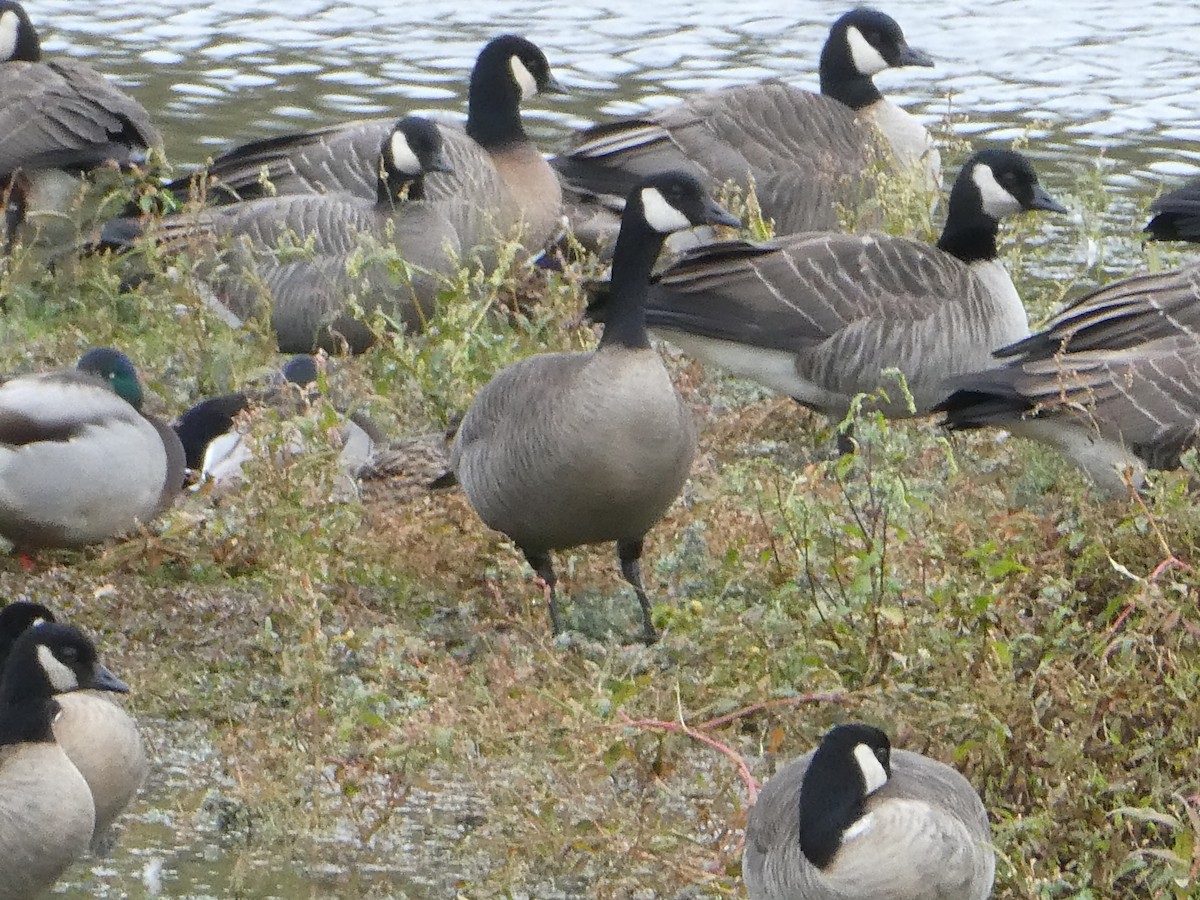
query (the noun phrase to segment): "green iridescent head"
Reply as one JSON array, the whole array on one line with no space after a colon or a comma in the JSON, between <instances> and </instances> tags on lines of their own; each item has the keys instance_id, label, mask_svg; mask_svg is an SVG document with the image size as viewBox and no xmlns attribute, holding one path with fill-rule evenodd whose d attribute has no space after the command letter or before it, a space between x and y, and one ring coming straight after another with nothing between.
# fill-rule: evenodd
<instances>
[{"instance_id":1,"label":"green iridescent head","mask_svg":"<svg viewBox=\"0 0 1200 900\"><path fill-rule=\"evenodd\" d=\"M143 403L144 396L135 367L130 359L121 351L107 347L99 347L88 351L78 362L76 369L98 375L120 396L140 411Z\"/></svg>"}]
</instances>

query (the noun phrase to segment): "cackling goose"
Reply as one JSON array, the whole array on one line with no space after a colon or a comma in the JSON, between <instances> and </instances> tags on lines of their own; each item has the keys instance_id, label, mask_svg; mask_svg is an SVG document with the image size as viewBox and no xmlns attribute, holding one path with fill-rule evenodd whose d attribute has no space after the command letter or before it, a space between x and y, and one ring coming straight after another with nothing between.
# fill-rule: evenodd
<instances>
[{"instance_id":1,"label":"cackling goose","mask_svg":"<svg viewBox=\"0 0 1200 900\"><path fill-rule=\"evenodd\" d=\"M729 180L745 187L752 177L764 217L774 220L776 234L839 229L838 205L854 206L871 185L862 176L890 154L900 171L917 171L928 190L940 191L940 157L924 127L914 117L882 97L871 77L889 67L934 65L929 56L909 46L897 22L874 9L857 8L836 20L819 59L821 95L773 80L703 93L655 114L596 126L580 133L569 150L552 160L568 190L568 208L577 236L589 245L600 245L616 227L615 209L638 177L668 168L691 170L715 193Z\"/></svg>"},{"instance_id":2,"label":"cackling goose","mask_svg":"<svg viewBox=\"0 0 1200 900\"><path fill-rule=\"evenodd\" d=\"M971 784L955 769L917 753L892 749L882 730L862 724L844 724L830 730L816 749L783 768L768 782L748 816L742 874L751 900L983 900L991 894L995 865L987 812Z\"/></svg>"},{"instance_id":3,"label":"cackling goose","mask_svg":"<svg viewBox=\"0 0 1200 900\"><path fill-rule=\"evenodd\" d=\"M644 537L681 492L695 451L694 424L646 332L643 310L649 274L667 233L703 224L738 224L715 203L697 180L686 173L668 173L643 180L627 199L613 260L610 315L596 351L541 354L506 367L479 391L464 418L452 446L451 467L469 500L486 525L509 536L546 584L553 631L564 629L554 593L556 578L549 552L592 543L616 541L622 574L635 589L642 609L643 637L649 643L657 638L639 569Z\"/></svg>"},{"instance_id":4,"label":"cackling goose","mask_svg":"<svg viewBox=\"0 0 1200 900\"><path fill-rule=\"evenodd\" d=\"M525 133L520 116L520 103L539 93L563 93L541 49L519 36L505 35L491 40L481 51L470 77L466 129L443 123L438 125L453 172L428 178L426 198L433 202L456 201L452 218L464 253L520 231L522 245L537 252L558 229L562 194L556 175ZM394 119L358 120L312 132L272 138L242 146L218 158L199 173L208 180L203 192L210 201L244 200L268 194L348 193L369 201L376 197L378 148L392 130ZM178 193L187 191L187 179L170 185Z\"/></svg>"},{"instance_id":5,"label":"cackling goose","mask_svg":"<svg viewBox=\"0 0 1200 900\"><path fill-rule=\"evenodd\" d=\"M646 306L646 325L693 356L787 394L838 421L847 414L857 394L871 394L888 381L881 373L893 367L904 374L916 410L896 390L880 400L877 407L890 417L925 414L945 395L942 386L946 377L987 367L994 349L1029 334L1026 311L996 251L999 219L1024 210L1066 211L1043 190L1029 161L1011 150L983 150L965 162L952 190L943 232L936 248L916 240L886 235L800 234L761 243L734 241L698 247L662 272L652 283ZM590 310L594 318L604 318L604 298L599 296Z\"/></svg>"},{"instance_id":6,"label":"cackling goose","mask_svg":"<svg viewBox=\"0 0 1200 900\"><path fill-rule=\"evenodd\" d=\"M999 366L951 380L947 386L948 397L936 409L946 413L946 424L955 430L994 426L1050 444L1066 455L1110 495L1126 495L1130 486L1141 487L1146 469L1164 470L1179 467L1181 454L1196 443L1200 432L1200 265L1179 270L1138 276L1112 283L1076 301L1055 316L1040 332L996 352Z\"/></svg>"},{"instance_id":7,"label":"cackling goose","mask_svg":"<svg viewBox=\"0 0 1200 900\"><path fill-rule=\"evenodd\" d=\"M147 763L142 741L135 722L124 709L115 702L109 691L77 690L67 693L56 693L55 698L61 710L52 727L57 741L88 784L95 809L94 835L101 836L132 801L147 774ZM24 601L15 601L0 609L0 673L4 668L13 646L21 634L38 623L55 621L53 614L43 605Z\"/></svg>"},{"instance_id":8,"label":"cackling goose","mask_svg":"<svg viewBox=\"0 0 1200 900\"><path fill-rule=\"evenodd\" d=\"M129 689L98 662L94 646L81 632L69 626L45 622L27 630L15 642L0 681L0 900L27 900L47 890L76 858L86 851L92 839L95 815L92 797L86 781L56 740L52 725L62 710L55 696L80 689L123 692Z\"/></svg>"}]
</instances>

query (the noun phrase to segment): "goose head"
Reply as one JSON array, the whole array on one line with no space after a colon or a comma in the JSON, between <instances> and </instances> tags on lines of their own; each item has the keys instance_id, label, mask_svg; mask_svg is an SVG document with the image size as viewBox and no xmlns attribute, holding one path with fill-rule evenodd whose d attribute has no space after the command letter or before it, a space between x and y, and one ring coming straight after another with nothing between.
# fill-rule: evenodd
<instances>
[{"instance_id":1,"label":"goose head","mask_svg":"<svg viewBox=\"0 0 1200 900\"><path fill-rule=\"evenodd\" d=\"M703 225L725 225L740 228L740 221L718 205L698 179L685 171L673 171L653 175L640 182L631 193L625 206L622 221L622 232L628 228L637 231L648 230L664 237L673 232Z\"/></svg>"},{"instance_id":2,"label":"goose head","mask_svg":"<svg viewBox=\"0 0 1200 900\"><path fill-rule=\"evenodd\" d=\"M416 200L423 198L423 175L432 172L453 173L453 168L445 152L441 133L433 122L417 116L410 116L399 120L381 146L381 188L389 201L399 196L406 188L409 199Z\"/></svg>"},{"instance_id":3,"label":"goose head","mask_svg":"<svg viewBox=\"0 0 1200 900\"><path fill-rule=\"evenodd\" d=\"M490 41L479 54L469 83L467 132L476 142L489 149L526 139L519 117L519 103L541 93L567 93L552 74L546 55L534 44L521 36L503 35Z\"/></svg>"},{"instance_id":4,"label":"goose head","mask_svg":"<svg viewBox=\"0 0 1200 900\"><path fill-rule=\"evenodd\" d=\"M944 230L937 246L967 262L994 258L997 252L995 243L999 222L1005 217L1026 211L1044 211L1067 213L1068 209L1053 199L1039 183L1037 175L1030 161L1020 153L1005 149L985 149L974 154L964 164L951 191Z\"/></svg>"},{"instance_id":5,"label":"goose head","mask_svg":"<svg viewBox=\"0 0 1200 900\"><path fill-rule=\"evenodd\" d=\"M835 21L821 55L819 66L821 92L857 110L882 98L872 82L872 76L889 68L910 66L933 67L934 61L928 54L909 45L898 23L891 17L875 9L860 7L846 13Z\"/></svg>"},{"instance_id":6,"label":"goose head","mask_svg":"<svg viewBox=\"0 0 1200 900\"><path fill-rule=\"evenodd\" d=\"M890 742L884 732L872 726L854 723L836 726L827 733L813 754L801 785L799 838L801 851L814 866L823 870L829 865L844 842L856 835L863 819L867 799L881 789L891 777Z\"/></svg>"},{"instance_id":7,"label":"goose head","mask_svg":"<svg viewBox=\"0 0 1200 900\"><path fill-rule=\"evenodd\" d=\"M129 357L120 351L109 347L98 347L86 352L76 365L77 370L95 375L108 385L112 390L140 411L144 401L144 395L136 369Z\"/></svg>"},{"instance_id":8,"label":"goose head","mask_svg":"<svg viewBox=\"0 0 1200 900\"><path fill-rule=\"evenodd\" d=\"M40 60L40 42L36 31L21 4L8 0L0 0L0 62L19 61L36 62Z\"/></svg>"},{"instance_id":9,"label":"goose head","mask_svg":"<svg viewBox=\"0 0 1200 900\"><path fill-rule=\"evenodd\" d=\"M52 740L52 725L57 706L53 702L53 695L86 689L126 693L129 687L99 662L94 644L78 628L64 624L44 621L26 630L14 643L0 682L0 743Z\"/></svg>"}]
</instances>

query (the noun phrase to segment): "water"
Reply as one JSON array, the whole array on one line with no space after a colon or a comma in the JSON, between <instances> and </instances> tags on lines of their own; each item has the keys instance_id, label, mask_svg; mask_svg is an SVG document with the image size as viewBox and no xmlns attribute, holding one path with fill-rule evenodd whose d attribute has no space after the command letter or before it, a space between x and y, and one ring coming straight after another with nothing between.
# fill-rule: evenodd
<instances>
[{"instance_id":1,"label":"water","mask_svg":"<svg viewBox=\"0 0 1200 900\"><path fill-rule=\"evenodd\" d=\"M776 76L815 89L817 56L831 21L846 8L843 2L822 0L784 11L778 0L688 0L666 5L614 0L552 5L526 2L344 2L293 0L284 6L275 0L214 0L206 4L169 0L140 5L33 0L29 5L48 54L82 57L126 87L151 111L163 131L171 160L191 165L232 144L268 133L315 127L359 116L428 112L463 115L467 74L482 43L503 30L523 33L541 45L571 96L539 98L526 110L526 124L548 152L575 127L669 103L688 92ZM877 81L887 94L934 123L951 111L955 133L977 145L1025 137L1051 193L1070 192L1087 173L1099 170L1117 228L1139 228L1136 207L1160 188L1200 172L1200 130L1192 101L1200 92L1193 42L1178 39L1200 28L1200 6L1155 0L1135 4L1122 0L944 0L890 5L912 44L934 55L938 68L885 72ZM432 858L420 847L450 847L464 815L450 789L435 797L413 797L397 812L394 845L359 854L349 836L330 835L330 862L314 868L243 853L225 837L206 792L220 786L219 767L202 736L164 728L156 731L159 767L115 856L83 874L66 896L147 896L160 868L164 897L228 897L235 868L247 896L453 896L454 871L431 883ZM1092 252L1078 240L1064 245L1058 264L1064 272L1079 267Z\"/></svg>"}]
</instances>

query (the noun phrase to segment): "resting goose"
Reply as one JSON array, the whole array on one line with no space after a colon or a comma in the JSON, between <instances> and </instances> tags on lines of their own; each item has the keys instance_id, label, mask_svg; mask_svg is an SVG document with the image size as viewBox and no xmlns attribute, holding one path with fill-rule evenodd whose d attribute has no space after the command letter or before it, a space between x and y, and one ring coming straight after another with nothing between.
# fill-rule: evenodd
<instances>
[{"instance_id":1,"label":"resting goose","mask_svg":"<svg viewBox=\"0 0 1200 900\"><path fill-rule=\"evenodd\" d=\"M854 206L868 195L871 182L862 177L890 155L899 171L918 171L929 191L941 190L940 157L927 131L913 116L883 98L871 76L893 66L933 66L932 58L908 45L898 23L874 9L857 8L836 20L820 56L820 95L773 80L703 93L655 114L595 126L579 134L567 151L552 160L568 189L568 208L577 236L589 245L600 245L617 226L615 209L638 177L669 168L691 170L715 193L729 180L745 187L752 177L764 217L774 220L776 234L839 229L838 205Z\"/></svg>"},{"instance_id":2,"label":"resting goose","mask_svg":"<svg viewBox=\"0 0 1200 900\"><path fill-rule=\"evenodd\" d=\"M506 367L479 391L463 419L451 451L451 468L473 507L488 526L509 536L546 584L553 632L564 629L554 591L556 581L550 551L616 540L622 574L634 588L641 605L644 639L650 643L657 638L640 572L643 538L681 492L696 448L692 416L677 393L657 352L650 346L642 312L649 274L667 234L701 224L737 224L737 220L717 206L697 180L686 173L668 173L645 179L628 197L613 259L610 313L600 345L595 351L540 354Z\"/></svg>"},{"instance_id":3,"label":"resting goose","mask_svg":"<svg viewBox=\"0 0 1200 900\"><path fill-rule=\"evenodd\" d=\"M956 378L946 385L947 398L935 408L946 413L946 424L954 430L994 426L1050 444L1066 455L1108 493L1121 496L1142 485L1146 469L1164 470L1179 467L1181 454L1196 444L1200 431L1200 266L1138 276L1115 282L1077 300L1055 316L1040 332L996 352L993 368Z\"/></svg>"},{"instance_id":4,"label":"resting goose","mask_svg":"<svg viewBox=\"0 0 1200 900\"><path fill-rule=\"evenodd\" d=\"M124 354L110 348L95 348L82 357L76 369L14 377L0 385L0 534L19 547L73 547L98 542L152 520L173 501L183 486L184 453L174 432L165 425L140 413L143 394L133 364Z\"/></svg>"},{"instance_id":5,"label":"resting goose","mask_svg":"<svg viewBox=\"0 0 1200 900\"><path fill-rule=\"evenodd\" d=\"M531 251L539 250L558 229L562 194L555 174L525 133L520 116L520 103L540 93L563 93L542 51L527 39L506 34L489 42L480 53L470 78L466 131L450 124L438 124L453 172L428 178L426 196L431 202L456 201L454 223L464 252L520 230L522 244ZM267 194L347 193L370 201L376 197L378 149L391 131L394 120L374 119L354 121L312 132L290 135L246 144L216 159L200 173L208 181L204 193L210 201L244 200ZM184 179L169 186L178 193L187 193L188 181Z\"/></svg>"},{"instance_id":6,"label":"resting goose","mask_svg":"<svg viewBox=\"0 0 1200 900\"><path fill-rule=\"evenodd\" d=\"M86 852L93 835L95 813L89 786L57 741L52 726L61 709L55 696L80 689L126 692L129 688L98 662L93 644L76 628L44 622L26 631L14 644L0 683L0 900L28 900L49 889L73 861Z\"/></svg>"},{"instance_id":7,"label":"resting goose","mask_svg":"<svg viewBox=\"0 0 1200 900\"><path fill-rule=\"evenodd\" d=\"M0 187L16 172L22 172L30 181L28 205L31 210L61 209L61 181L52 173L65 172L74 175L111 163L123 167L143 163L150 149L161 147L162 140L142 106L89 66L71 59L42 61L39 38L21 4L10 0L0 0Z\"/></svg>"},{"instance_id":8,"label":"resting goose","mask_svg":"<svg viewBox=\"0 0 1200 900\"><path fill-rule=\"evenodd\" d=\"M56 692L55 699L61 711L53 723L54 737L85 780L91 792L95 811L94 835L100 836L130 804L146 777L147 764L143 743L135 722L123 708L113 701L110 691L75 690L66 693ZM40 622L55 622L55 617L44 605L24 601L15 601L0 609L0 673L4 670L13 647L23 633Z\"/></svg>"},{"instance_id":9,"label":"resting goose","mask_svg":"<svg viewBox=\"0 0 1200 900\"><path fill-rule=\"evenodd\" d=\"M1200 179L1194 179L1180 187L1164 194L1153 202L1150 208L1153 216L1143 230L1153 239L1159 240L1200 242Z\"/></svg>"},{"instance_id":10,"label":"resting goose","mask_svg":"<svg viewBox=\"0 0 1200 900\"><path fill-rule=\"evenodd\" d=\"M365 172L375 178L376 194L369 200L346 194L284 195L165 217L150 233L161 248L200 251L207 259L201 262L197 274L212 286L218 299L239 319L268 315L281 352L308 353L315 349L365 351L376 339L371 327L349 308L353 297L367 320L378 309L398 325L418 330L434 312L437 297L458 268L461 247L446 204L426 201L425 175L452 170L441 141L445 130L420 117L407 117L391 125ZM117 220L107 225L101 239L105 246L124 245L141 229L137 220Z\"/></svg>"},{"instance_id":11,"label":"resting goose","mask_svg":"<svg viewBox=\"0 0 1200 900\"><path fill-rule=\"evenodd\" d=\"M1067 211L1044 192L1029 161L1014 151L990 149L978 152L965 163L952 189L944 231L936 247L911 239L880 234L858 235L835 233L798 234L760 243L737 241L701 246L685 254L653 280L646 304L646 323L655 333L697 358L791 396L801 403L841 421L858 395L889 389L876 406L891 418L925 414L946 395L941 386L947 377L989 366L992 350L1029 334L1026 311L996 250L999 220L1023 210ZM905 375L915 411L881 372L893 367ZM594 318L604 319L603 295L589 309Z\"/></svg>"},{"instance_id":12,"label":"resting goose","mask_svg":"<svg viewBox=\"0 0 1200 900\"><path fill-rule=\"evenodd\" d=\"M830 729L817 749L785 766L767 783L748 816L742 873L750 900L984 900L991 894L995 865L987 813L972 785L955 769L916 753L892 749L883 731L863 724L845 724Z\"/></svg>"}]
</instances>

